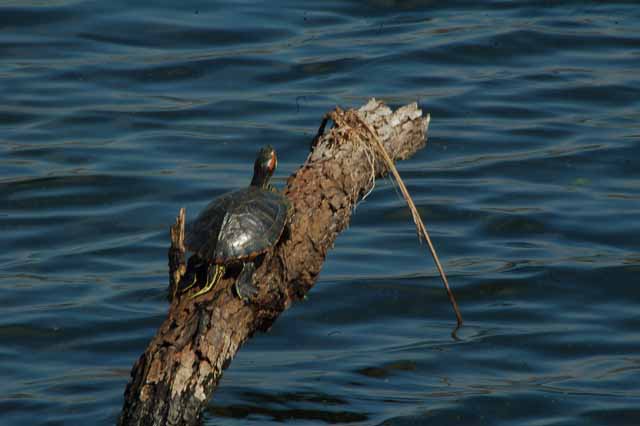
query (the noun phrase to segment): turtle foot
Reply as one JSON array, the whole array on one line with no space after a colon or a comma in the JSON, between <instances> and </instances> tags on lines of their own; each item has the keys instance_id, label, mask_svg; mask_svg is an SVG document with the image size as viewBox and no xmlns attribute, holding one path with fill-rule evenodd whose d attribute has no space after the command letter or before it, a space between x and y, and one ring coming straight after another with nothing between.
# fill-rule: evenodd
<instances>
[{"instance_id":1,"label":"turtle foot","mask_svg":"<svg viewBox=\"0 0 640 426\"><path fill-rule=\"evenodd\" d=\"M258 293L258 289L253 283L253 275L255 271L255 265L251 262L246 262L243 266L242 270L235 284L236 292L239 298L245 302L250 302L256 297Z\"/></svg>"},{"instance_id":2,"label":"turtle foot","mask_svg":"<svg viewBox=\"0 0 640 426\"><path fill-rule=\"evenodd\" d=\"M245 302L249 302L257 296L258 292L258 288L254 284L242 283L239 281L237 281L235 286L236 292L239 298Z\"/></svg>"}]
</instances>

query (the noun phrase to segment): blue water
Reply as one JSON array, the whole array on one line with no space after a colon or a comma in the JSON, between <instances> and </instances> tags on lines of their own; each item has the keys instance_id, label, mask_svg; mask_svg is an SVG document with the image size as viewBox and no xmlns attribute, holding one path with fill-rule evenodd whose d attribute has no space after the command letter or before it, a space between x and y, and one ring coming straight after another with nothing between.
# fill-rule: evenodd
<instances>
[{"instance_id":1,"label":"blue water","mask_svg":"<svg viewBox=\"0 0 640 426\"><path fill-rule=\"evenodd\" d=\"M131 368L166 314L168 228L182 205L191 216L215 195L248 184L253 156L261 144L272 143L280 154L277 186L303 162L322 115L336 105L358 107L373 95L396 107L416 100L432 117L427 147L398 166L426 222L467 322L455 341L450 335L455 320L426 247L419 245L406 207L389 182L380 179L373 194L357 208L351 227L339 237L308 300L284 313L269 333L256 336L242 349L227 371L204 416L204 425L331 424L372 425L639 425L640 419L640 7L636 1L515 1L455 2L374 0L358 2L174 2L0 1L0 423L4 425L114 425Z\"/></svg>"}]
</instances>

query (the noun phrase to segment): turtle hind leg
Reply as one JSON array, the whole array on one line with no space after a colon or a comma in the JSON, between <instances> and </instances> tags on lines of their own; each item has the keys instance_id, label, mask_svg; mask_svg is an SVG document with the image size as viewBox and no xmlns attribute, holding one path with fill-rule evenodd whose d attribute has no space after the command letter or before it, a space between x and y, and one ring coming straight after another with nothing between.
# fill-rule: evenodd
<instances>
[{"instance_id":1,"label":"turtle hind leg","mask_svg":"<svg viewBox=\"0 0 640 426\"><path fill-rule=\"evenodd\" d=\"M242 270L235 284L235 288L237 293L241 300L247 302L251 300L256 296L258 292L258 288L253 284L253 276L256 268L254 262L244 262L243 265Z\"/></svg>"},{"instance_id":2,"label":"turtle hind leg","mask_svg":"<svg viewBox=\"0 0 640 426\"><path fill-rule=\"evenodd\" d=\"M190 296L190 300L208 292L213 288L224 274L225 270L225 265L213 264L209 265L207 273L207 281L204 287L200 290L194 294Z\"/></svg>"},{"instance_id":3,"label":"turtle hind leg","mask_svg":"<svg viewBox=\"0 0 640 426\"><path fill-rule=\"evenodd\" d=\"M194 286L197 280L196 277L196 273L193 271L186 273L180 281L173 295L174 299L178 293L183 293L187 291Z\"/></svg>"},{"instance_id":4,"label":"turtle hind leg","mask_svg":"<svg viewBox=\"0 0 640 426\"><path fill-rule=\"evenodd\" d=\"M196 284L197 280L197 276L200 269L206 266L202 259L195 255L190 257L187 265L185 273L174 290L173 298L174 296L174 299L177 294L184 293Z\"/></svg>"}]
</instances>

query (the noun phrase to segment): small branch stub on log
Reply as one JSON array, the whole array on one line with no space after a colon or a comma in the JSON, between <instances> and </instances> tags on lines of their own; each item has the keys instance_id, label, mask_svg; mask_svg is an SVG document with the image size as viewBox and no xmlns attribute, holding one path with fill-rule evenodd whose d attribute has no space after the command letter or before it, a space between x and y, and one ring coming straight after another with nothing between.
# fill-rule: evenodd
<instances>
[{"instance_id":1,"label":"small branch stub on log","mask_svg":"<svg viewBox=\"0 0 640 426\"><path fill-rule=\"evenodd\" d=\"M260 291L253 304L244 304L232 291L233 277L221 279L212 291L194 299L187 297L172 297L167 317L132 369L131 380L126 389L123 409L119 421L120 426L145 425L194 425L214 390L224 370L243 343L257 331L267 330L282 312L296 300L301 299L314 285L326 255L340 232L347 227L355 204L374 187L375 177L387 172L385 162L372 147L371 135L351 113L337 109L330 115L335 126L324 134L324 127L315 140L310 154L303 166L288 179L284 192L291 202L293 211L288 233L274 248L268 251L253 278ZM414 102L393 112L381 102L373 99L358 110L358 115L376 135L390 157L395 161L407 158L424 146L428 120ZM186 269L184 254L184 208L170 231L172 243L169 253L171 295Z\"/></svg>"},{"instance_id":2,"label":"small branch stub on log","mask_svg":"<svg viewBox=\"0 0 640 426\"><path fill-rule=\"evenodd\" d=\"M185 208L181 208L175 223L170 229L170 236L171 244L168 255L169 261L169 288L168 293L170 302L174 299L177 291L180 280L186 271L185 256L185 248L184 244L185 234L185 224L186 212Z\"/></svg>"}]
</instances>

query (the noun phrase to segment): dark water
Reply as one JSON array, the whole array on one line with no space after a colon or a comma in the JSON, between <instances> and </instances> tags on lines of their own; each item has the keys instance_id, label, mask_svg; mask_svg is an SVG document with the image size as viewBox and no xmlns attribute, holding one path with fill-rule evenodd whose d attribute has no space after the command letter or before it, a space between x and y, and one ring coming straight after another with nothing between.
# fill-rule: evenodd
<instances>
[{"instance_id":1,"label":"dark water","mask_svg":"<svg viewBox=\"0 0 640 426\"><path fill-rule=\"evenodd\" d=\"M427 222L467 321L456 342L449 336L455 321L430 257L418 244L407 210L389 182L379 181L374 193L358 209L351 228L339 238L309 299L284 314L269 334L257 336L240 351L205 414L205 425L273 424L442 425L640 425L640 7L637 2L529 1L446 2L381 0L364 2L139 2L39 1L0 1L0 418L2 425L111 425L117 420L130 368L165 315L167 229L182 205L192 214L217 194L247 184L254 152L266 142L280 150L279 184L302 163L322 114L336 105L358 106L374 95L396 106L416 100L432 117L428 147L399 167Z\"/></svg>"}]
</instances>

